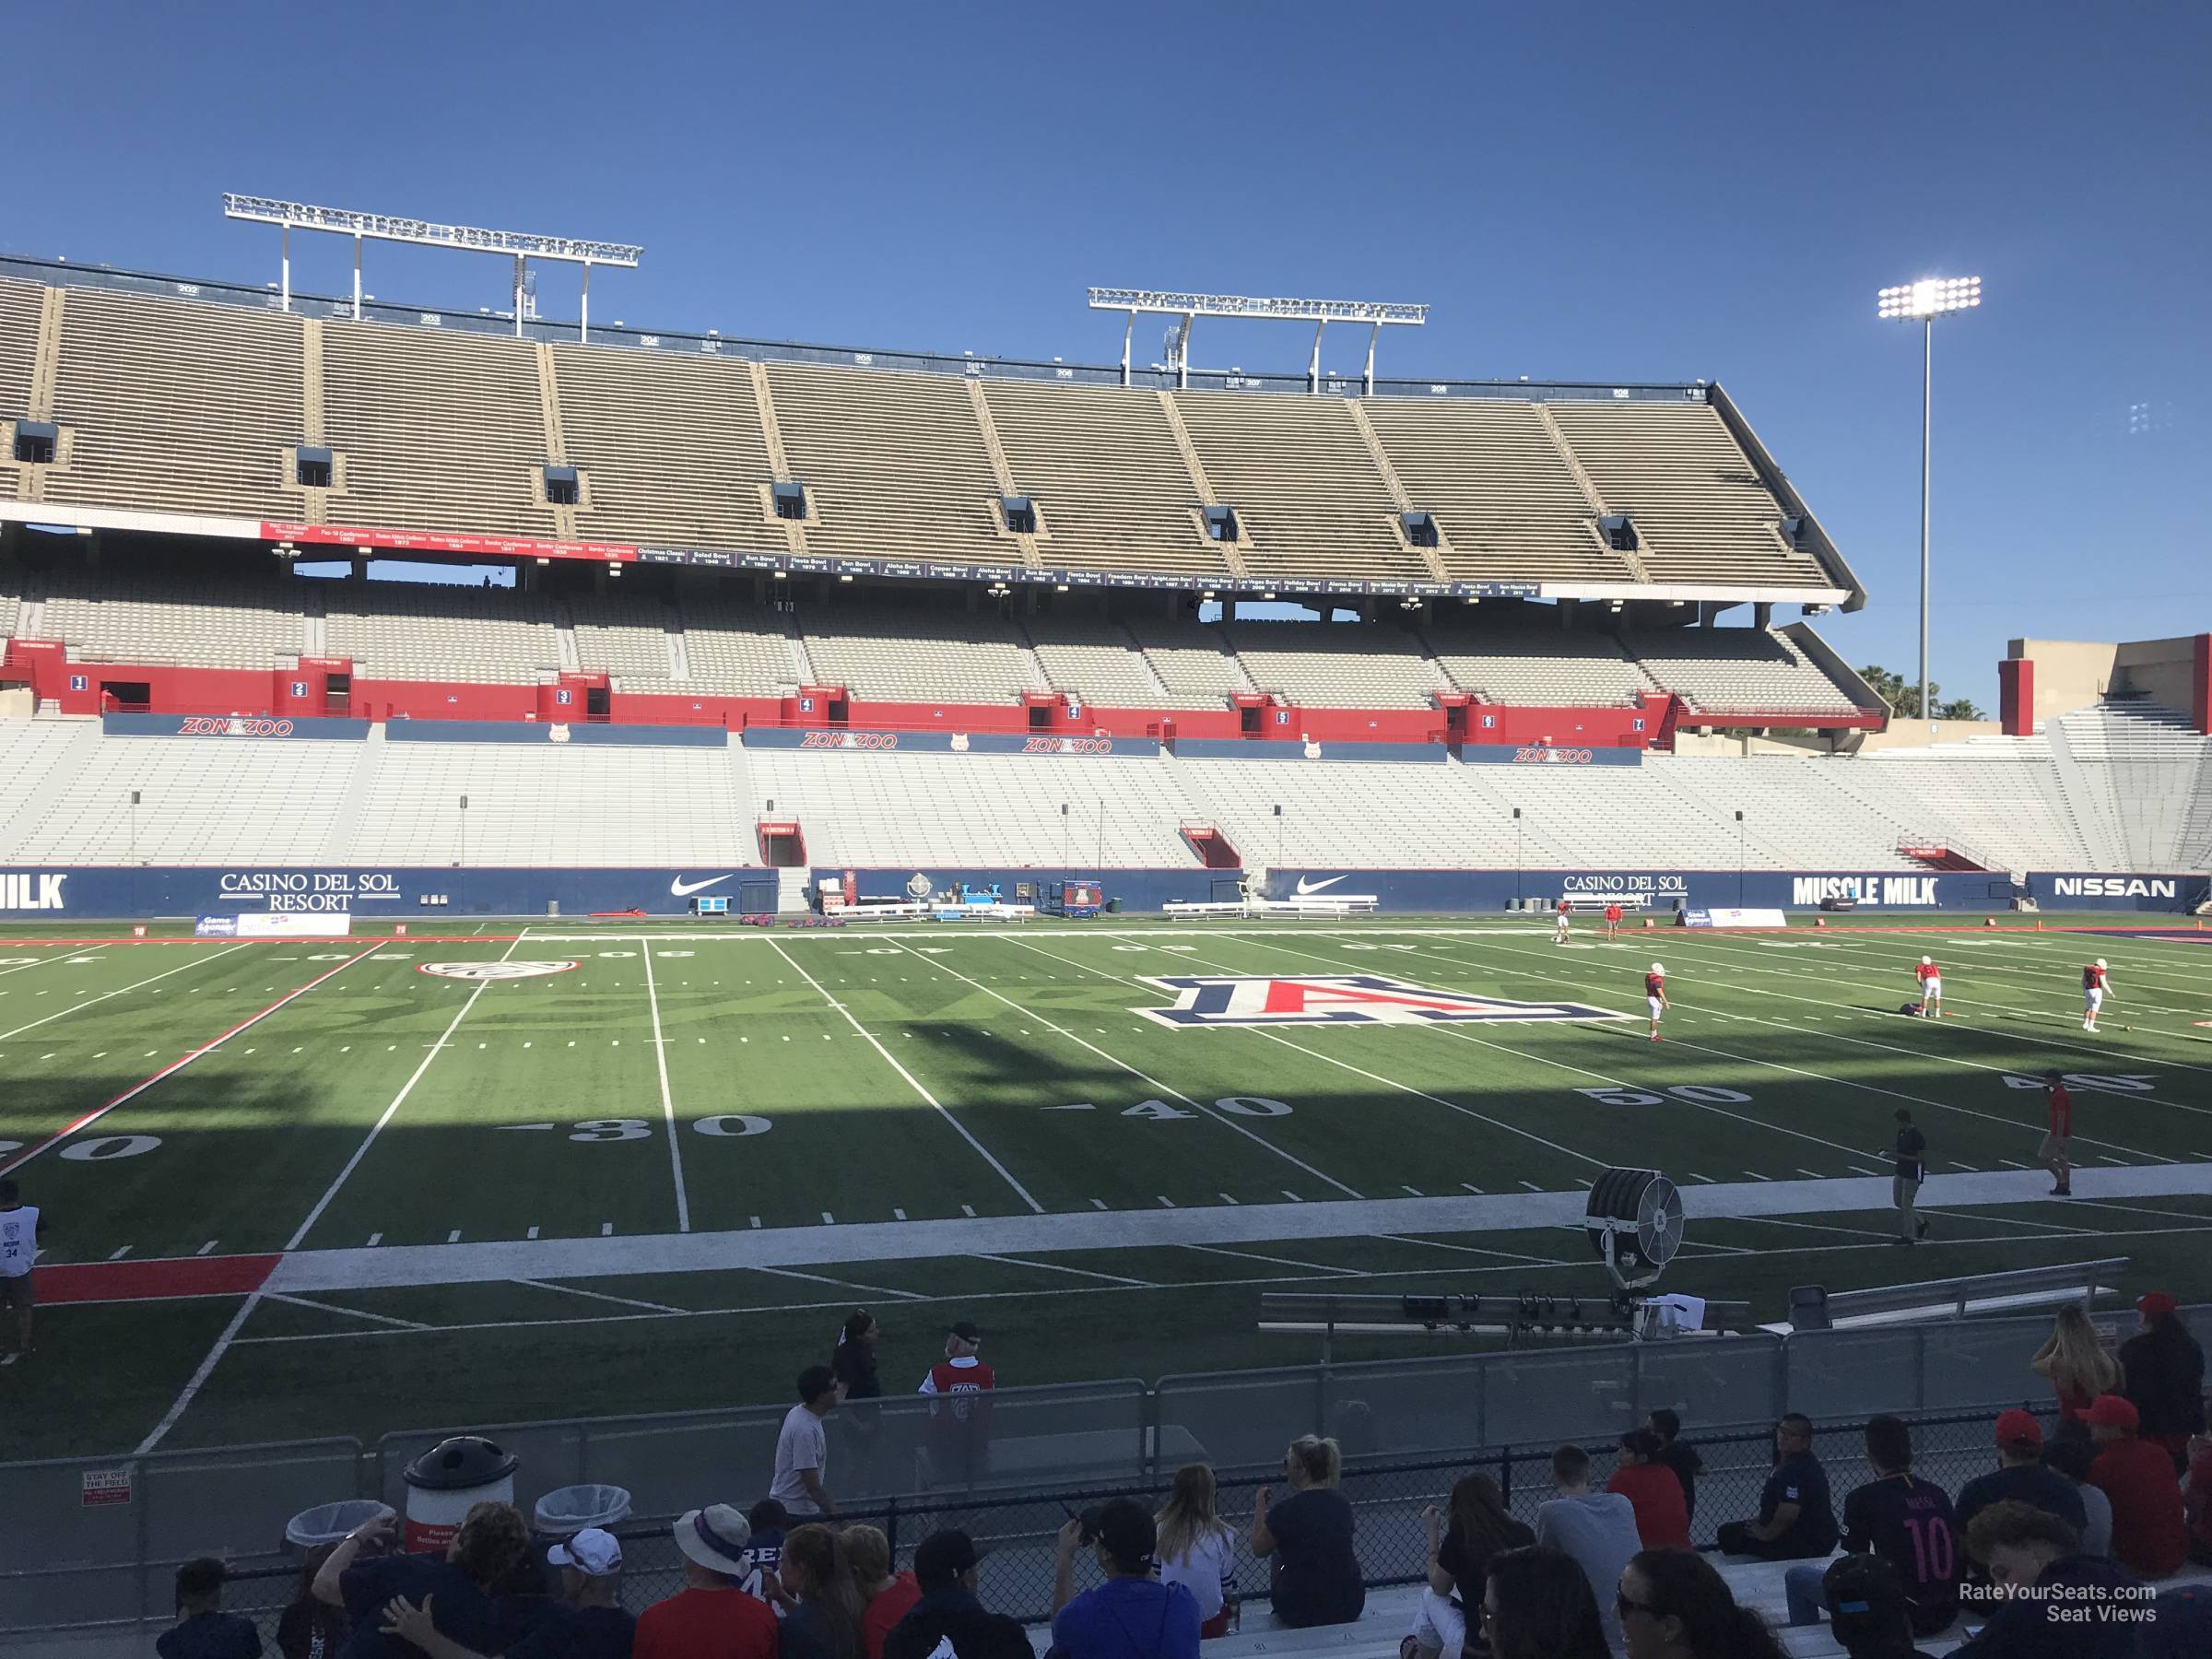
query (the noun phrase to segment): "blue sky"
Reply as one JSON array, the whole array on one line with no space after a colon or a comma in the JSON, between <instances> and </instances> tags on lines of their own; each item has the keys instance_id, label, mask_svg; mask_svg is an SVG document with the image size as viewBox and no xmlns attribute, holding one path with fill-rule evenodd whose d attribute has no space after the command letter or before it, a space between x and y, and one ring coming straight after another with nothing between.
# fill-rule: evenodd
<instances>
[{"instance_id":1,"label":"blue sky","mask_svg":"<svg viewBox=\"0 0 2212 1659\"><path fill-rule=\"evenodd\" d=\"M1083 307L1089 283L1429 301L1430 325L1385 339L1384 371L1426 375L1717 380L1729 388L1874 593L1866 613L1823 625L1847 655L1911 671L1917 622L1918 333L1874 319L1875 289L1928 273L1981 274L1983 308L1937 330L1936 677L1989 705L2008 636L2144 638L2212 627L2206 273L2212 270L2212 6L2179 4L1634 4L895 7L386 4L368 11L258 3L169 7L83 1L22 9L9 20L15 165L0 173L0 249L253 282L275 276L275 236L220 219L224 189L646 245L643 268L598 277L595 315L756 335L1102 360L1118 353L1119 322ZM372 248L367 286L386 299L498 304L502 262ZM1201 364L1300 368L1304 331L1200 324ZM347 244L311 238L294 260L302 287L344 286ZM572 286L548 272L540 308L571 315ZM1353 365L1351 330L1328 362Z\"/></svg>"}]
</instances>

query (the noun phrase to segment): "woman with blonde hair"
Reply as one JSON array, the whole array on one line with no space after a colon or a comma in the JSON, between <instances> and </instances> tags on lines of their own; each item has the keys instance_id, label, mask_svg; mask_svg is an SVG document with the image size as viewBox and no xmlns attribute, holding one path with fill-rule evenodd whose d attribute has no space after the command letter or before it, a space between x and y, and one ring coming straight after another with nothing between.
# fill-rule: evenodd
<instances>
[{"instance_id":1,"label":"woman with blonde hair","mask_svg":"<svg viewBox=\"0 0 2212 1659\"><path fill-rule=\"evenodd\" d=\"M1336 1441L1306 1435L1289 1443L1283 1465L1291 1495L1276 1503L1271 1488L1263 1486L1256 1494L1251 1544L1254 1556L1271 1559L1271 1585L1276 1617L1280 1623L1295 1628L1355 1622L1364 1609L1364 1583L1353 1545L1355 1520L1351 1506L1337 1488L1341 1475L1341 1452Z\"/></svg>"},{"instance_id":2,"label":"woman with blonde hair","mask_svg":"<svg viewBox=\"0 0 2212 1659\"><path fill-rule=\"evenodd\" d=\"M2087 1437L2086 1415L2097 1396L2116 1391L2121 1380L2121 1367L2105 1350L2098 1331L2080 1304L2072 1302L2061 1308L2055 1319L2053 1332L2031 1359L2031 1369L2051 1382L2060 1411L2060 1433Z\"/></svg>"},{"instance_id":3,"label":"woman with blonde hair","mask_svg":"<svg viewBox=\"0 0 2212 1659\"><path fill-rule=\"evenodd\" d=\"M806 1524L794 1529L784 1540L779 1564L780 1594L775 1597L784 1615L779 1629L779 1659L864 1659L865 1601L840 1535L820 1524Z\"/></svg>"},{"instance_id":4,"label":"woman with blonde hair","mask_svg":"<svg viewBox=\"0 0 2212 1659\"><path fill-rule=\"evenodd\" d=\"M1218 1514L1216 1477L1208 1465L1193 1463L1176 1471L1167 1500L1155 1516L1158 1540L1155 1556L1159 1577L1165 1583L1184 1584L1199 1604L1202 1640L1227 1635L1234 1604L1234 1534Z\"/></svg>"},{"instance_id":5,"label":"woman with blonde hair","mask_svg":"<svg viewBox=\"0 0 2212 1659\"><path fill-rule=\"evenodd\" d=\"M920 1598L921 1591L914 1574L910 1571L894 1572L890 1547L886 1534L872 1525L855 1524L846 1527L841 1539L852 1579L864 1605L863 1637L865 1659L883 1659L884 1644L889 1632Z\"/></svg>"}]
</instances>

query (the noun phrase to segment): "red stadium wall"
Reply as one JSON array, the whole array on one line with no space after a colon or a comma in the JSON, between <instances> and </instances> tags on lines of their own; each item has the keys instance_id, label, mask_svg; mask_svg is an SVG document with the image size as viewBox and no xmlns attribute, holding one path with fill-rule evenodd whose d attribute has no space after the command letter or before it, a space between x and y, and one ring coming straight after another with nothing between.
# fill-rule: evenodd
<instances>
[{"instance_id":1,"label":"red stadium wall","mask_svg":"<svg viewBox=\"0 0 2212 1659\"><path fill-rule=\"evenodd\" d=\"M2001 732L2006 736L2022 736L2033 735L2034 665L2032 658L2000 659L1998 666Z\"/></svg>"},{"instance_id":2,"label":"red stadium wall","mask_svg":"<svg viewBox=\"0 0 2212 1659\"><path fill-rule=\"evenodd\" d=\"M1321 742L1540 744L1641 747L1670 740L1679 709L1673 700L1648 700L1642 708L1512 707L1474 703L1465 709L1464 732L1453 717L1461 711L1309 709L1271 704L1251 710L1133 711L1084 705L1072 716L1064 698L1028 706L850 701L841 721L831 723L827 696L803 712L799 698L671 695L612 690L605 675L562 674L554 684L526 685L353 679L341 705L329 701L328 677L352 670L347 659L304 659L297 669L248 670L68 662L60 643L9 641L5 662L29 678L35 696L77 716L126 706L161 713L435 720L584 722L593 691L606 691L606 720L630 724L707 724L737 731L753 725L858 729L1265 740L1305 739ZM104 687L144 686L144 697L117 700ZM1247 712L1257 716L1254 730L1243 725Z\"/></svg>"}]
</instances>

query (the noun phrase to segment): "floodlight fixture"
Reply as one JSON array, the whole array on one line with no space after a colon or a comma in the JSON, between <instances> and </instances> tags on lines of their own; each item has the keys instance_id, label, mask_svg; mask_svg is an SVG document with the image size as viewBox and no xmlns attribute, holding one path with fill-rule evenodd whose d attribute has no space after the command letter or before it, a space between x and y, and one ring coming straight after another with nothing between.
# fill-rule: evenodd
<instances>
[{"instance_id":1,"label":"floodlight fixture","mask_svg":"<svg viewBox=\"0 0 2212 1659\"><path fill-rule=\"evenodd\" d=\"M1921 522L1919 676L1921 721L1931 722L1929 657L1931 568L1930 561L1930 517L1933 324L1936 317L1980 307L1982 283L1979 277L1924 277L1910 284L1881 289L1877 295L1877 318L1924 325L1922 513Z\"/></svg>"},{"instance_id":2,"label":"floodlight fixture","mask_svg":"<svg viewBox=\"0 0 2212 1659\"><path fill-rule=\"evenodd\" d=\"M279 227L281 235L280 310L290 311L289 236L296 229L350 236L354 242L353 316L359 321L362 307L361 251L363 241L371 240L510 256L514 260L513 312L516 336L521 337L527 311L528 261L535 259L575 264L582 266L579 339L588 339L589 277L594 265L635 268L643 255L642 246L586 239L557 237L440 223L408 217L368 213L227 192L223 197L225 218Z\"/></svg>"},{"instance_id":3,"label":"floodlight fixture","mask_svg":"<svg viewBox=\"0 0 2212 1659\"><path fill-rule=\"evenodd\" d=\"M1218 295L1152 289L1094 287L1088 289L1089 308L1123 312L1128 315L1122 358L1122 383L1131 383L1131 342L1137 315L1149 313L1177 316L1182 322L1171 334L1168 368L1176 373L1179 388L1188 388L1188 342L1194 323L1198 316L1314 322L1316 329L1307 373L1310 393L1321 392L1320 355L1323 334L1329 323L1366 324L1371 327L1363 381L1364 393L1373 394L1375 343L1382 325L1421 325L1430 311L1426 304Z\"/></svg>"}]
</instances>

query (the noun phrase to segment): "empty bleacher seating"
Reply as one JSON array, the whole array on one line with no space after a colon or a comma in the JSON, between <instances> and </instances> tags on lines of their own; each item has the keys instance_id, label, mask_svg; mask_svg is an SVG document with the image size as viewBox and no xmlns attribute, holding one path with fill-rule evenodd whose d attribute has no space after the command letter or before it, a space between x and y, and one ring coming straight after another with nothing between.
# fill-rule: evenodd
<instances>
[{"instance_id":1,"label":"empty bleacher seating","mask_svg":"<svg viewBox=\"0 0 2212 1659\"><path fill-rule=\"evenodd\" d=\"M799 622L805 647L821 684L843 687L853 700L923 702L1004 703L1022 692L1050 689L1027 651L1025 638L1014 624L994 614L912 608L893 613L887 609L802 612Z\"/></svg>"},{"instance_id":2,"label":"empty bleacher seating","mask_svg":"<svg viewBox=\"0 0 2212 1659\"><path fill-rule=\"evenodd\" d=\"M1386 626L1239 621L1225 631L1251 679L1261 688L1304 708L1432 708L1434 692L1451 688L1417 633Z\"/></svg>"},{"instance_id":3,"label":"empty bleacher seating","mask_svg":"<svg viewBox=\"0 0 2212 1659\"><path fill-rule=\"evenodd\" d=\"M1715 410L1706 403L1668 404L1637 400L1608 404L1560 401L1548 408L1610 512L1630 514L1639 542L1636 556L1654 582L1826 586L1828 579L1814 556L1793 548L1779 533L1782 508Z\"/></svg>"},{"instance_id":4,"label":"empty bleacher seating","mask_svg":"<svg viewBox=\"0 0 2212 1659\"><path fill-rule=\"evenodd\" d=\"M331 583L324 596L326 653L351 659L357 678L532 684L559 668L559 648L552 603L535 595L506 590L456 588L381 582Z\"/></svg>"},{"instance_id":5,"label":"empty bleacher seating","mask_svg":"<svg viewBox=\"0 0 2212 1659\"><path fill-rule=\"evenodd\" d=\"M69 465L48 473L44 499L53 501L187 512L247 513L277 521L298 516L303 497L285 488L291 450L303 434L302 324L297 317L229 310L100 289L72 289L66 297L52 418L73 435Z\"/></svg>"},{"instance_id":6,"label":"empty bleacher seating","mask_svg":"<svg viewBox=\"0 0 2212 1659\"><path fill-rule=\"evenodd\" d=\"M797 668L786 614L724 600L685 597L680 603L684 648L690 677L683 688L735 696L771 697L806 682Z\"/></svg>"},{"instance_id":7,"label":"empty bleacher seating","mask_svg":"<svg viewBox=\"0 0 2212 1659\"><path fill-rule=\"evenodd\" d=\"M1649 674L1627 655L1611 635L1591 630L1565 630L1533 620L1526 625L1488 628L1464 622L1439 624L1422 630L1439 664L1454 685L1493 703L1585 707L1621 707L1658 688Z\"/></svg>"},{"instance_id":8,"label":"empty bleacher seating","mask_svg":"<svg viewBox=\"0 0 2212 1659\"><path fill-rule=\"evenodd\" d=\"M1321 579L1352 573L1377 581L1424 582L1433 579L1419 555L1402 542L1392 527L1400 511L1343 399L1219 393L1179 393L1175 402L1215 493L1236 512L1241 532L1238 550L1250 574L1292 583L1300 578Z\"/></svg>"},{"instance_id":9,"label":"empty bleacher seating","mask_svg":"<svg viewBox=\"0 0 2212 1659\"><path fill-rule=\"evenodd\" d=\"M599 595L572 606L573 629L579 668L586 674L607 673L617 689L664 691L670 689L672 672L669 635L676 623L672 607L658 600L643 597Z\"/></svg>"},{"instance_id":10,"label":"empty bleacher seating","mask_svg":"<svg viewBox=\"0 0 2212 1659\"><path fill-rule=\"evenodd\" d=\"M1621 555L1611 550L1596 535L1594 512L1534 403L1519 401L1369 399L1364 407L1415 507L1432 512L1441 527L1441 560L1449 579L1464 581L1505 580L1630 581L1634 575Z\"/></svg>"},{"instance_id":11,"label":"empty bleacher seating","mask_svg":"<svg viewBox=\"0 0 2212 1659\"><path fill-rule=\"evenodd\" d=\"M2092 845L2061 789L2047 736L2027 738L1971 738L1961 743L1876 751L1856 764L1838 768L1835 776L1840 785L1899 816L1911 813L1920 839L1946 846L1996 870L2087 870L2121 867L2119 849Z\"/></svg>"},{"instance_id":12,"label":"empty bleacher seating","mask_svg":"<svg viewBox=\"0 0 2212 1659\"><path fill-rule=\"evenodd\" d=\"M66 643L75 661L264 669L285 665L302 650L304 597L300 582L287 578L256 582L244 577L166 575L56 566L37 578L46 596L41 633Z\"/></svg>"},{"instance_id":13,"label":"empty bleacher seating","mask_svg":"<svg viewBox=\"0 0 2212 1659\"><path fill-rule=\"evenodd\" d=\"M553 511L538 499L536 481L550 457L535 345L499 336L333 321L323 329L326 441L345 462L345 488L331 500L330 517L338 524L479 533L513 532L546 538L556 529Z\"/></svg>"},{"instance_id":14,"label":"empty bleacher seating","mask_svg":"<svg viewBox=\"0 0 2212 1659\"><path fill-rule=\"evenodd\" d=\"M1257 690L1229 645L1227 636L1219 627L1194 622L1134 619L1127 625L1152 670L1166 687L1175 706L1217 709L1225 706L1231 694Z\"/></svg>"},{"instance_id":15,"label":"empty bleacher seating","mask_svg":"<svg viewBox=\"0 0 2212 1659\"><path fill-rule=\"evenodd\" d=\"M23 418L28 413L42 296L45 290L37 286L0 278L0 423ZM0 444L0 485L11 486L17 475L12 447Z\"/></svg>"},{"instance_id":16,"label":"empty bleacher seating","mask_svg":"<svg viewBox=\"0 0 2212 1659\"><path fill-rule=\"evenodd\" d=\"M1712 714L1741 713L1846 715L1858 712L1852 697L1779 631L1746 628L1692 628L1671 633L1642 631L1625 640L1627 650L1658 685L1681 696L1693 712Z\"/></svg>"}]
</instances>

